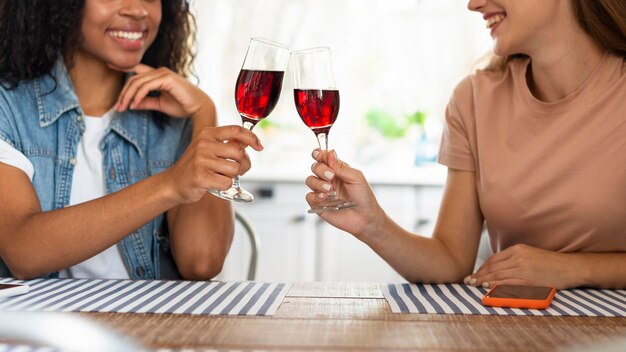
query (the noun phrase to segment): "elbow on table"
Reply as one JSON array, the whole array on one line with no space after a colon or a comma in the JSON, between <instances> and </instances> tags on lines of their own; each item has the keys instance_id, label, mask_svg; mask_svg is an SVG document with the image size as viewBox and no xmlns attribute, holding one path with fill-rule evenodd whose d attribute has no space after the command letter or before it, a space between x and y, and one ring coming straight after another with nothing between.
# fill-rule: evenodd
<instances>
[{"instance_id":1,"label":"elbow on table","mask_svg":"<svg viewBox=\"0 0 626 352\"><path fill-rule=\"evenodd\" d=\"M0 258L4 263L12 276L14 278L21 280L27 280L35 278L37 276L32 269L28 261L21 260L24 256L18 254L11 248L5 247L4 244L0 244L0 248L9 250L5 251L6 250L0 250Z\"/></svg>"},{"instance_id":2,"label":"elbow on table","mask_svg":"<svg viewBox=\"0 0 626 352\"><path fill-rule=\"evenodd\" d=\"M26 263L22 264L13 263L3 257L3 259L13 278L20 280L29 280L41 277L42 273L38 271L34 268Z\"/></svg>"},{"instance_id":3,"label":"elbow on table","mask_svg":"<svg viewBox=\"0 0 626 352\"><path fill-rule=\"evenodd\" d=\"M434 272L429 274L422 270L418 270L410 273L401 273L405 280L411 283L422 284L445 284L449 283L462 284L465 277L473 273L472 272L471 268L460 266L452 266L449 270L445 271Z\"/></svg>"},{"instance_id":4,"label":"elbow on table","mask_svg":"<svg viewBox=\"0 0 626 352\"><path fill-rule=\"evenodd\" d=\"M29 273L25 272L13 271L11 269L12 277L18 280L23 280L23 281L35 279L36 278L40 276Z\"/></svg>"},{"instance_id":5,"label":"elbow on table","mask_svg":"<svg viewBox=\"0 0 626 352\"><path fill-rule=\"evenodd\" d=\"M188 280L196 280L200 281L209 280L215 277L222 271L225 259L225 256L211 255L206 255L198 259L179 265L179 270L182 277Z\"/></svg>"}]
</instances>

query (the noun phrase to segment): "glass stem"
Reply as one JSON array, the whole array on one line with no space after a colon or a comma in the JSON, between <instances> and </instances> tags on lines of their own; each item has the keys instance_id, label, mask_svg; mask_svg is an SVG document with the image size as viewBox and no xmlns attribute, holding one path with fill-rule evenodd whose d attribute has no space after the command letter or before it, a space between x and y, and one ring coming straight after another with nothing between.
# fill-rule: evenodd
<instances>
[{"instance_id":1,"label":"glass stem","mask_svg":"<svg viewBox=\"0 0 626 352\"><path fill-rule=\"evenodd\" d=\"M249 121L245 120L244 120L241 126L251 131L254 128L255 124ZM239 175L236 175L232 180L232 188L240 189Z\"/></svg>"},{"instance_id":2,"label":"glass stem","mask_svg":"<svg viewBox=\"0 0 626 352\"><path fill-rule=\"evenodd\" d=\"M239 189L240 187L239 179L239 175L236 175L232 180L232 188Z\"/></svg>"},{"instance_id":3,"label":"glass stem","mask_svg":"<svg viewBox=\"0 0 626 352\"><path fill-rule=\"evenodd\" d=\"M323 150L324 154L324 162L327 163L328 155L328 137L327 133L317 133L316 135L319 147ZM334 200L336 197L336 191L334 190L327 194L327 198L326 199ZM335 183L332 180L331 183Z\"/></svg>"},{"instance_id":4,"label":"glass stem","mask_svg":"<svg viewBox=\"0 0 626 352\"><path fill-rule=\"evenodd\" d=\"M252 131L253 127L254 129L255 124L247 120L244 120L242 124L243 127L251 131Z\"/></svg>"},{"instance_id":5,"label":"glass stem","mask_svg":"<svg viewBox=\"0 0 626 352\"><path fill-rule=\"evenodd\" d=\"M328 149L328 144L327 133L325 133L321 132L321 133L316 134L316 139L317 137L318 144L321 149L326 152Z\"/></svg>"}]
</instances>

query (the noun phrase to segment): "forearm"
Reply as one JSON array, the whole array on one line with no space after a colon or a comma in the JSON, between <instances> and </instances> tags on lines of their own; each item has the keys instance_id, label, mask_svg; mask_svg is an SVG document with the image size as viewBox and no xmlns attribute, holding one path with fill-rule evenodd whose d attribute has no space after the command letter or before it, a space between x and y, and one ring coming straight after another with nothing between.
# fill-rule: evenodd
<instances>
[{"instance_id":1,"label":"forearm","mask_svg":"<svg viewBox=\"0 0 626 352\"><path fill-rule=\"evenodd\" d=\"M175 204L172 196L162 182L163 175L161 174L137 183L115 193L81 204L51 211L31 213L18 222L9 235L6 243L8 251L3 251L3 258L16 278L30 278L69 267L93 256L118 242L126 236Z\"/></svg>"},{"instance_id":2,"label":"forearm","mask_svg":"<svg viewBox=\"0 0 626 352\"><path fill-rule=\"evenodd\" d=\"M375 234L361 239L368 245L409 282L420 283L437 283L460 282L464 276L469 274L472 268L456 258L464 256L455 255L445 243L436 237L430 238L414 234L404 229L387 216Z\"/></svg>"},{"instance_id":3,"label":"forearm","mask_svg":"<svg viewBox=\"0 0 626 352\"><path fill-rule=\"evenodd\" d=\"M230 203L207 193L197 202L179 205L168 211L168 220L172 250L175 261L182 276L189 279L205 280L214 277L220 272L232 241L234 230L234 214ZM209 99L198 112L192 116L193 126L192 141L196 139L204 127L214 127L216 123L215 109L213 104Z\"/></svg>"},{"instance_id":4,"label":"forearm","mask_svg":"<svg viewBox=\"0 0 626 352\"><path fill-rule=\"evenodd\" d=\"M568 270L570 274L570 287L578 287L582 286L609 289L626 289L626 253L565 253L567 265L572 270Z\"/></svg>"},{"instance_id":5,"label":"forearm","mask_svg":"<svg viewBox=\"0 0 626 352\"><path fill-rule=\"evenodd\" d=\"M168 212L168 220L172 252L180 273L184 277L188 279L207 280L219 274L231 244L234 232L234 214L230 203L207 193L200 201L194 203L181 205Z\"/></svg>"}]
</instances>

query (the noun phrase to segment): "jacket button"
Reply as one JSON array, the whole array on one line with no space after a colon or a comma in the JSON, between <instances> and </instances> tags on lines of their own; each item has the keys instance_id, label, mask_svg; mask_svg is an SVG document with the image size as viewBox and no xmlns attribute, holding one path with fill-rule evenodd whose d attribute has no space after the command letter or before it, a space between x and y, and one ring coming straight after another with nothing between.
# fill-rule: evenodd
<instances>
[{"instance_id":1,"label":"jacket button","mask_svg":"<svg viewBox=\"0 0 626 352\"><path fill-rule=\"evenodd\" d=\"M145 273L144 267L140 266L136 268L136 274L141 277L143 277Z\"/></svg>"},{"instance_id":2,"label":"jacket button","mask_svg":"<svg viewBox=\"0 0 626 352\"><path fill-rule=\"evenodd\" d=\"M77 161L77 159L73 157L73 158L70 159L69 162L71 165L76 165Z\"/></svg>"},{"instance_id":3,"label":"jacket button","mask_svg":"<svg viewBox=\"0 0 626 352\"><path fill-rule=\"evenodd\" d=\"M82 121L83 118L82 115L78 115L80 116L77 116L77 120L78 122Z\"/></svg>"}]
</instances>

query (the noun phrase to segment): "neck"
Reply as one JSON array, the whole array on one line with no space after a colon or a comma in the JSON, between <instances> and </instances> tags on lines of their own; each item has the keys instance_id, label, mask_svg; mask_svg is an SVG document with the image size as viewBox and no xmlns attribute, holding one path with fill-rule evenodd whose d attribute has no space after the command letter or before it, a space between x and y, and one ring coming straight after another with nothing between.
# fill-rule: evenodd
<instances>
[{"instance_id":1,"label":"neck","mask_svg":"<svg viewBox=\"0 0 626 352\"><path fill-rule=\"evenodd\" d=\"M123 86L124 73L116 71L108 67L106 63L102 61L87 57L76 52L74 66L68 71L81 107L84 113L91 116L102 116L114 105Z\"/></svg>"},{"instance_id":2,"label":"neck","mask_svg":"<svg viewBox=\"0 0 626 352\"><path fill-rule=\"evenodd\" d=\"M568 28L567 32L553 37L557 39L550 43L543 43L542 50L528 53L531 59L531 65L526 77L530 89L537 99L548 102L560 100L577 90L586 80L602 59L604 52L578 25L572 17L571 23L559 28Z\"/></svg>"}]
</instances>

